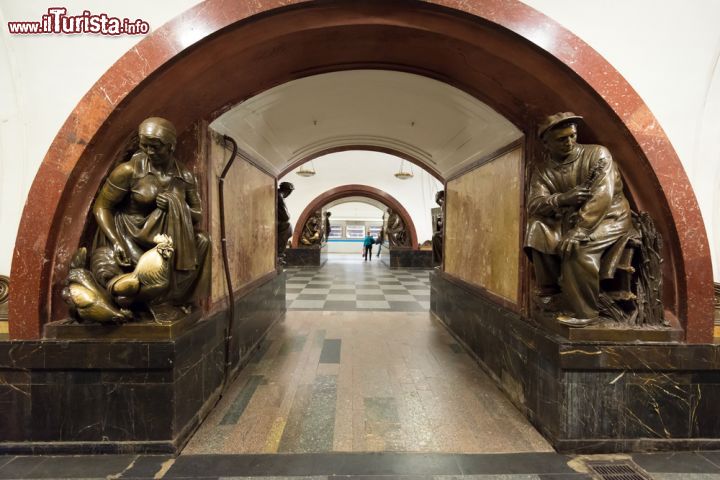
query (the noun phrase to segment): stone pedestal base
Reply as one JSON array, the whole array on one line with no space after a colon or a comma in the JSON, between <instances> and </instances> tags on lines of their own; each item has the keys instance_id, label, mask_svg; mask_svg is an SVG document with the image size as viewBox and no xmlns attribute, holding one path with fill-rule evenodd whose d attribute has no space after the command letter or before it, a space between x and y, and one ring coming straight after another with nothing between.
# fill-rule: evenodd
<instances>
[{"instance_id":1,"label":"stone pedestal base","mask_svg":"<svg viewBox=\"0 0 720 480\"><path fill-rule=\"evenodd\" d=\"M433 267L432 252L431 250L415 250L408 248L403 248L391 247L389 250L389 261L381 260L390 268L424 268L428 269Z\"/></svg>"},{"instance_id":2,"label":"stone pedestal base","mask_svg":"<svg viewBox=\"0 0 720 480\"><path fill-rule=\"evenodd\" d=\"M531 323L515 311L498 304L472 288L441 272L431 272L431 311L467 349L507 395L559 452L574 453L606 453L628 451L701 449L720 449L720 417L717 413L720 397L720 345L635 340L625 341L570 339ZM565 334L590 334L591 330L579 329Z\"/></svg>"},{"instance_id":3,"label":"stone pedestal base","mask_svg":"<svg viewBox=\"0 0 720 480\"><path fill-rule=\"evenodd\" d=\"M327 261L327 244L323 244L322 248L313 248L309 247L305 248L290 248L286 249L286 266L291 267L322 267Z\"/></svg>"},{"instance_id":4,"label":"stone pedestal base","mask_svg":"<svg viewBox=\"0 0 720 480\"><path fill-rule=\"evenodd\" d=\"M619 324L610 319L603 319L597 324L576 328L568 326L558 322L553 315L542 315L534 319L543 329L557 334L569 340L578 341L596 341L629 342L637 341L644 342L680 342L683 337L683 330L679 328L667 327L648 327L640 329L627 327Z\"/></svg>"},{"instance_id":5,"label":"stone pedestal base","mask_svg":"<svg viewBox=\"0 0 720 480\"><path fill-rule=\"evenodd\" d=\"M131 322L119 325L106 325L95 323L80 323L71 319L63 320L46 324L44 330L45 338L58 339L103 339L168 340L178 337L190 329L198 320L201 316L201 312L193 312L179 319L160 323L151 320L139 322Z\"/></svg>"},{"instance_id":6,"label":"stone pedestal base","mask_svg":"<svg viewBox=\"0 0 720 480\"><path fill-rule=\"evenodd\" d=\"M101 335L102 325L49 325L46 332L57 337L28 341L0 341L0 453L29 454L53 453L76 454L117 453L178 453L219 399L225 377L229 381L252 356L272 325L284 317L286 276L281 273L236 299L234 329L226 366L226 341L227 310L202 318L191 316L171 325L152 325L132 324L115 327ZM147 338L127 338L132 332ZM88 334L83 338L69 337Z\"/></svg>"}]
</instances>

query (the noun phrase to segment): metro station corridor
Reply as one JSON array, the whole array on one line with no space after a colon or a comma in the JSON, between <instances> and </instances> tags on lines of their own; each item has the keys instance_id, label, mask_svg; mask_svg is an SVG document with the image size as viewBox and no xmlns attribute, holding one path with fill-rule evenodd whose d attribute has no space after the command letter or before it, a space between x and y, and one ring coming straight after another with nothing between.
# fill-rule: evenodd
<instances>
[{"instance_id":1,"label":"metro station corridor","mask_svg":"<svg viewBox=\"0 0 720 480\"><path fill-rule=\"evenodd\" d=\"M427 269L389 269L380 261L364 262L359 255L332 255L321 269L288 269L287 294L288 310L285 320L270 331L268 338L186 447L182 454L236 453L395 452L496 453L553 451L549 443L542 437L440 323L428 312L430 295Z\"/></svg>"},{"instance_id":2,"label":"metro station corridor","mask_svg":"<svg viewBox=\"0 0 720 480\"><path fill-rule=\"evenodd\" d=\"M105 3L96 0L15 2L0 0L0 38L0 184L0 478L359 480L720 480L720 195L720 29L720 0L700 2L583 2L581 9L567 0L266 0L253 2L214 0ZM144 36L22 35L10 25L39 25L62 10L62 21L138 18L152 27ZM361 253L378 247L383 253L368 260Z\"/></svg>"}]
</instances>

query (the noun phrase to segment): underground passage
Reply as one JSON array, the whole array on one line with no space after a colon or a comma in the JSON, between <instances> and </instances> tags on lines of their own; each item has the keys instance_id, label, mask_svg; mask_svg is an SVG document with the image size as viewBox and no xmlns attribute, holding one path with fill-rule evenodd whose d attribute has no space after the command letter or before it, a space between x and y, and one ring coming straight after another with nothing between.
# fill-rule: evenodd
<instances>
[{"instance_id":1,"label":"underground passage","mask_svg":"<svg viewBox=\"0 0 720 480\"><path fill-rule=\"evenodd\" d=\"M643 101L606 59L551 19L558 44L541 45L518 18L543 25L542 14L519 2L400 1L266 2L225 7L222 1L206 0L143 38L99 79L57 132L27 194L13 248L6 333L0 336L0 454L0 475L39 478L65 455L77 455L80 473L101 453L108 462L96 467L114 478L220 478L228 472L244 476L415 475L566 475L568 479L601 478L593 455L644 474L720 473L717 403L720 357L715 337L712 253L697 197L679 156ZM172 41L188 31L196 32L190 44Z\"/></svg>"}]
</instances>

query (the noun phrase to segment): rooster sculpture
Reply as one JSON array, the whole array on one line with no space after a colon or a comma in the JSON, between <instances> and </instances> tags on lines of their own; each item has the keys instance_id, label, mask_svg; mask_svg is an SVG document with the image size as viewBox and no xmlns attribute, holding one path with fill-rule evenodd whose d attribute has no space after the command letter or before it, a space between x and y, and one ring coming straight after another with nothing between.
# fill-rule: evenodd
<instances>
[{"instance_id":1,"label":"rooster sculpture","mask_svg":"<svg viewBox=\"0 0 720 480\"><path fill-rule=\"evenodd\" d=\"M172 239L169 235L159 234L152 239L157 245L143 254L139 259L133 272L123 274L115 277L108 284L108 289L119 304L125 306L135 303L150 303L154 300L161 298L169 289L171 284L171 260L174 253L174 248Z\"/></svg>"}]
</instances>

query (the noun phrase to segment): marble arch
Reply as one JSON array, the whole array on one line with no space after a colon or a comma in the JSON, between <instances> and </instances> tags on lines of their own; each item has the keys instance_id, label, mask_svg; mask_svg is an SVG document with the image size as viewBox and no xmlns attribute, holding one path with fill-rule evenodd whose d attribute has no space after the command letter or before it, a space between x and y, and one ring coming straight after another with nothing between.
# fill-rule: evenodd
<instances>
[{"instance_id":1,"label":"marble arch","mask_svg":"<svg viewBox=\"0 0 720 480\"><path fill-rule=\"evenodd\" d=\"M343 185L324 192L319 195L308 204L298 218L294 231L292 241L293 247L297 247L299 243L302 227L307 221L313 212L320 209L326 205L337 200L350 197L361 197L373 199L388 207L396 211L407 227L410 234L410 241L413 249L417 249L418 245L417 234L415 226L410 215L400 202L392 196L385 192L376 188L365 185Z\"/></svg>"},{"instance_id":2,"label":"marble arch","mask_svg":"<svg viewBox=\"0 0 720 480\"><path fill-rule=\"evenodd\" d=\"M93 196L127 135L147 114L161 114L173 119L180 131L187 131L196 121L210 121L230 106L274 86L312 74L350 69L373 68L410 72L447 82L482 100L528 134L542 114L568 109L588 115L585 142L601 141L613 150L634 203L654 216L668 247L664 274L668 288L664 304L685 325L687 342L699 343L712 341L712 273L708 242L697 201L677 155L649 109L619 73L593 49L555 22L517 0L393 2L270 0L259 2L229 2L206 0L157 30L120 59L82 99L56 136L34 180L21 221L13 257L9 317L11 338L20 339L39 338L43 324L53 318L53 300L67 271L71 252L77 247L85 227L78 218L86 218ZM528 154L537 147L528 139Z\"/></svg>"}]
</instances>

